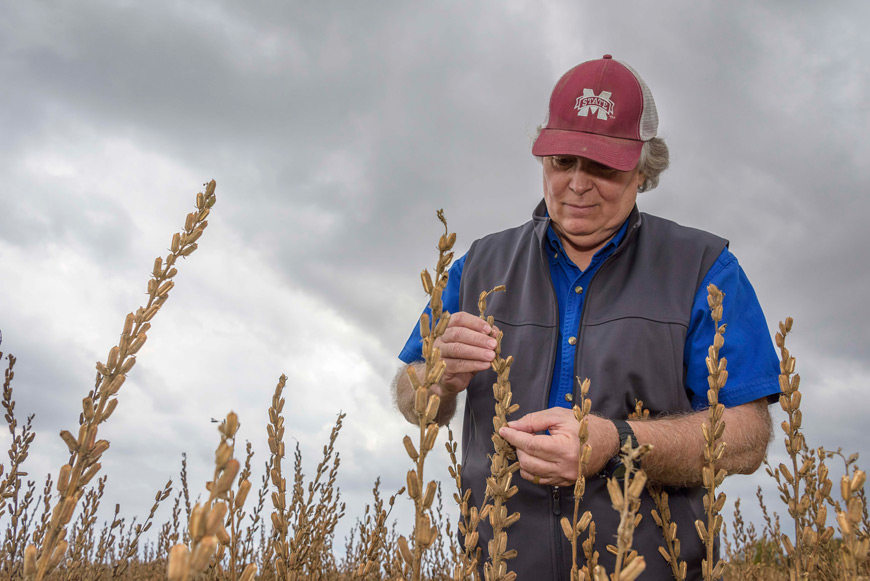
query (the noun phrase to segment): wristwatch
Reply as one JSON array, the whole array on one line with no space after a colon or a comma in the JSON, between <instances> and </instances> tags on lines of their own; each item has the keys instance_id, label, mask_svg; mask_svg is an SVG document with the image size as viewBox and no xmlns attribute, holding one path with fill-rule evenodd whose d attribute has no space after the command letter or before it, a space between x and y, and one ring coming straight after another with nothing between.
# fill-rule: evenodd
<instances>
[{"instance_id":1,"label":"wristwatch","mask_svg":"<svg viewBox=\"0 0 870 581\"><path fill-rule=\"evenodd\" d=\"M614 477L618 480L622 480L625 475L625 467L621 459L621 450L630 437L632 441L632 446L638 446L638 441L630 425L627 421L619 419L611 419L610 421L616 426L619 437L619 452L608 460L601 472L601 476L605 478L610 478Z\"/></svg>"}]
</instances>

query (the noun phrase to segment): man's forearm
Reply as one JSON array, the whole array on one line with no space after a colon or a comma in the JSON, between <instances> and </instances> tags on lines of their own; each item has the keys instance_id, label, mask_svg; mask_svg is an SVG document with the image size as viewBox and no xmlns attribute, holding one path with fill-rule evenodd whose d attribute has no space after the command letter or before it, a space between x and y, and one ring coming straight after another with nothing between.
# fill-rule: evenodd
<instances>
[{"instance_id":1,"label":"man's forearm","mask_svg":"<svg viewBox=\"0 0 870 581\"><path fill-rule=\"evenodd\" d=\"M400 369L393 382L393 392L396 405L399 410L408 421L413 424L418 424L418 418L414 408L415 400L415 391L407 374L407 368L410 367L414 369L418 377L423 377L425 370L425 363L416 363ZM440 397L440 403L436 420L439 425L444 425L452 419L456 409L456 396L452 394L447 394L433 385L429 393L437 393Z\"/></svg>"},{"instance_id":2,"label":"man's forearm","mask_svg":"<svg viewBox=\"0 0 870 581\"><path fill-rule=\"evenodd\" d=\"M701 425L708 421L708 411L703 411L682 416L644 421L633 421L629 423L641 444L653 444L653 450L643 459L643 468L650 480L661 484L674 486L697 485L702 482L702 474L704 443ZM730 473L752 473L757 469L765 455L771 432L771 422L766 403L762 400L726 409L724 414L725 428L722 439L726 443L723 456L716 465Z\"/></svg>"}]
</instances>

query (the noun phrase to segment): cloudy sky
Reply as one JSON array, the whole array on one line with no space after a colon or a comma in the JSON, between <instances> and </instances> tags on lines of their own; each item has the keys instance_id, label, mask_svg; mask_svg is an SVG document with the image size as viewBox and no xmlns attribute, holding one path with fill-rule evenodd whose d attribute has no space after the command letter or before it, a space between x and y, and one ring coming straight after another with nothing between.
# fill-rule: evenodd
<instances>
[{"instance_id":1,"label":"cloudy sky","mask_svg":"<svg viewBox=\"0 0 870 581\"><path fill-rule=\"evenodd\" d=\"M502 1L384 2L77 2L0 0L0 350L19 356L14 386L19 418L34 412L37 438L27 466L33 479L57 472L66 455L57 432L76 427L81 400L92 386L95 364L117 340L125 314L140 305L154 257L164 253L204 181L216 179L218 199L198 251L182 265L169 301L158 316L113 417L100 430L113 443L102 464L108 477L106 504L140 517L187 451L194 494L204 489L218 436L210 420L236 410L242 422L240 438L254 443L256 467L264 463L266 413L278 375L286 373L288 441L301 443L309 475L339 410L348 414L340 440L342 492L349 505L342 531L359 515L379 474L388 492L401 486L409 463L400 441L409 428L393 409L388 388L399 352L424 303L417 273L435 262L439 228L434 211L443 207L462 252L476 237L524 222L541 195L540 167L529 153L530 136L543 118L550 90L561 73L579 62L609 53L634 65L652 89L673 160L658 189L640 196L640 209L726 236L757 290L771 329L788 314L797 319L791 344L802 378L808 443L870 455L866 437L870 277L865 240L870 184L870 40L865 31L870 5L860 2L677 3L672 1L615 3ZM750 506L758 483L768 490L768 505L784 514L766 475L730 479L726 492ZM430 474L446 477L446 456L439 445ZM775 464L783 457L779 431L770 452Z\"/></svg>"}]
</instances>

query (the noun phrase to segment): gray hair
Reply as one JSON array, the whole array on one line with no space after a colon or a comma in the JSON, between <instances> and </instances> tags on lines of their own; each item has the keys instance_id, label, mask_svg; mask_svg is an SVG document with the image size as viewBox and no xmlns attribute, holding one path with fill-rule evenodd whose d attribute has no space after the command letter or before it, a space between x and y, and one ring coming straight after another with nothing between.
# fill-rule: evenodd
<instances>
[{"instance_id":1,"label":"gray hair","mask_svg":"<svg viewBox=\"0 0 870 581\"><path fill-rule=\"evenodd\" d=\"M669 150L663 138L654 136L651 140L644 142L636 169L642 173L645 179L638 189L638 192L646 192L653 189L658 185L660 176L669 166ZM532 143L533 143L544 127L540 124L536 129L536 133ZM536 156L539 161L543 161L541 157Z\"/></svg>"},{"instance_id":2,"label":"gray hair","mask_svg":"<svg viewBox=\"0 0 870 581\"><path fill-rule=\"evenodd\" d=\"M644 142L638 163L637 168L644 176L644 181L638 189L638 192L646 192L658 186L660 175L669 167L669 150L664 140L659 137L654 137L648 141Z\"/></svg>"}]
</instances>

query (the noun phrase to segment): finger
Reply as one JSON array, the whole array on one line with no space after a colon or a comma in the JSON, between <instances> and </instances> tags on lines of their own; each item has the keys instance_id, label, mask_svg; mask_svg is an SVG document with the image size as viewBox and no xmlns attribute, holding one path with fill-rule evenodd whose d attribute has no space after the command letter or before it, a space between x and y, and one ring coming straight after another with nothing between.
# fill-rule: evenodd
<instances>
[{"instance_id":1,"label":"finger","mask_svg":"<svg viewBox=\"0 0 870 581\"><path fill-rule=\"evenodd\" d=\"M519 461L521 476L523 472L533 477L538 476L541 484L548 485L555 485L560 486L573 484L577 478L577 468L576 461L570 464L562 465L551 462L526 454L521 454L518 450L518 460Z\"/></svg>"},{"instance_id":2,"label":"finger","mask_svg":"<svg viewBox=\"0 0 870 581\"><path fill-rule=\"evenodd\" d=\"M533 483L533 484L542 486L546 486L550 484L549 478L541 476L536 474L532 474L522 469L520 469L519 473L522 478Z\"/></svg>"},{"instance_id":3,"label":"finger","mask_svg":"<svg viewBox=\"0 0 870 581\"><path fill-rule=\"evenodd\" d=\"M442 358L446 365L445 370L445 375L456 375L466 373L474 373L488 369L492 366L488 361L482 361L467 359Z\"/></svg>"},{"instance_id":4,"label":"finger","mask_svg":"<svg viewBox=\"0 0 870 581\"><path fill-rule=\"evenodd\" d=\"M504 427L498 432L501 436L515 447L518 453L522 452L547 463L557 464L571 458L576 455L574 442L567 438L558 436L531 434L508 427Z\"/></svg>"},{"instance_id":5,"label":"finger","mask_svg":"<svg viewBox=\"0 0 870 581\"><path fill-rule=\"evenodd\" d=\"M516 420L509 422L508 426L513 429L531 433L546 431L562 422L566 419L565 414L570 414L573 418L573 413L565 408L550 408L548 409L530 413Z\"/></svg>"},{"instance_id":6,"label":"finger","mask_svg":"<svg viewBox=\"0 0 870 581\"><path fill-rule=\"evenodd\" d=\"M497 344L496 339L480 331L466 327L456 326L458 327L448 328L439 339L445 343L460 343L493 350Z\"/></svg>"},{"instance_id":7,"label":"finger","mask_svg":"<svg viewBox=\"0 0 870 581\"><path fill-rule=\"evenodd\" d=\"M461 312L452 313L448 322L448 328L455 327L464 327L483 334L488 335L492 334L492 329L488 323L479 317L466 312L460 311Z\"/></svg>"},{"instance_id":8,"label":"finger","mask_svg":"<svg viewBox=\"0 0 870 581\"><path fill-rule=\"evenodd\" d=\"M489 362L495 359L495 354L494 350L475 346L459 342L436 342L436 346L440 351L442 358L460 359Z\"/></svg>"}]
</instances>

